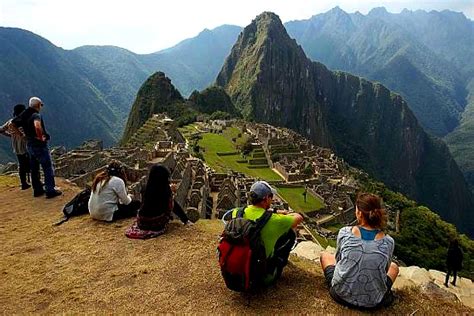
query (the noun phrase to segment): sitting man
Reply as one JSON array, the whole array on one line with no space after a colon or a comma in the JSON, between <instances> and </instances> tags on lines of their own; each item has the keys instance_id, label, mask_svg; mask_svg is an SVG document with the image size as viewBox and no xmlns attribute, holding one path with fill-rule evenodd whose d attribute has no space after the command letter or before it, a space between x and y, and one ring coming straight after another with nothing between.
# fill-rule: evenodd
<instances>
[{"instance_id":1,"label":"sitting man","mask_svg":"<svg viewBox=\"0 0 474 316\"><path fill-rule=\"evenodd\" d=\"M276 281L281 275L282 271L288 260L289 254L296 241L296 234L294 230L303 220L303 217L297 213L290 213L285 210L279 210L274 212L266 224L261 231L261 239L264 245L266 254L268 261L267 270L267 274L263 282L268 285ZM249 200L250 204L244 210L244 218L252 220L256 220L262 216L271 206L276 191L266 181L257 181L250 187ZM237 215L237 209L232 212L234 219Z\"/></svg>"}]
</instances>

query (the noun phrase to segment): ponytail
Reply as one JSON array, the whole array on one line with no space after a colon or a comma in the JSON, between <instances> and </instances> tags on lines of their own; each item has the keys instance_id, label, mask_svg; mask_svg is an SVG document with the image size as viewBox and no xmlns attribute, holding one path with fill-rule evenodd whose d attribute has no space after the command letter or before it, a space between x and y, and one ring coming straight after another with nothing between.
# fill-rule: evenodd
<instances>
[{"instance_id":1,"label":"ponytail","mask_svg":"<svg viewBox=\"0 0 474 316\"><path fill-rule=\"evenodd\" d=\"M386 225L387 221L387 217L385 209L382 206L382 199L376 195L368 193L363 193L358 195L356 202L357 209L361 212L365 222L371 227L379 229L384 229Z\"/></svg>"}]
</instances>

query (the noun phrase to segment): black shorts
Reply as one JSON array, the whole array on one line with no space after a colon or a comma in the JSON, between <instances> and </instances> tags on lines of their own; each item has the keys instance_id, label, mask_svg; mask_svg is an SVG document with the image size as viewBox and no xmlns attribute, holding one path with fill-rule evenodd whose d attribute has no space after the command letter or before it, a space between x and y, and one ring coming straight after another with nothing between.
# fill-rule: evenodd
<instances>
[{"instance_id":1,"label":"black shorts","mask_svg":"<svg viewBox=\"0 0 474 316\"><path fill-rule=\"evenodd\" d=\"M373 309L377 309L383 307L388 307L392 303L394 299L393 294L391 290L393 283L390 277L387 276L386 281L387 291L382 299L380 303L375 306L370 308L358 306L352 304L346 301L339 297L339 296L334 290L332 286L332 281L335 269L335 265L330 265L325 268L324 273L326 283L329 289L329 292L332 298L337 302L342 305L353 308L364 309L368 310Z\"/></svg>"}]
</instances>

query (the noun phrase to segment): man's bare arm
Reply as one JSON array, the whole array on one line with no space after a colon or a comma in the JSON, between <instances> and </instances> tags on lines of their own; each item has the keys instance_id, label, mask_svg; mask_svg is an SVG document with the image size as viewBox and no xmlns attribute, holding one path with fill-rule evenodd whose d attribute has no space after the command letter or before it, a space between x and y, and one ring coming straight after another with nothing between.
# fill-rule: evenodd
<instances>
[{"instance_id":1,"label":"man's bare arm","mask_svg":"<svg viewBox=\"0 0 474 316\"><path fill-rule=\"evenodd\" d=\"M39 120L34 120L34 125L37 139L41 140L42 141L46 141L46 135L45 137L44 132L41 125L41 121Z\"/></svg>"}]
</instances>

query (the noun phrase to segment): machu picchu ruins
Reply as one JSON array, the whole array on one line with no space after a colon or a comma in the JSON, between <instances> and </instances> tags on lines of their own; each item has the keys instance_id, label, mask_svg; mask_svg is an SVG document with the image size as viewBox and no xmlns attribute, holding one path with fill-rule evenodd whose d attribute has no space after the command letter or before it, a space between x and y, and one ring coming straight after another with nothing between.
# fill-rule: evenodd
<instances>
[{"instance_id":1,"label":"machu picchu ruins","mask_svg":"<svg viewBox=\"0 0 474 316\"><path fill-rule=\"evenodd\" d=\"M302 136L289 129L276 127L270 125L236 120L216 120L197 122L190 127L178 128L175 122L164 114L154 114L124 145L104 149L101 141L94 140L88 141L78 148L65 152L64 148L53 149L56 170L56 174L67 179L80 187L90 184L96 174L105 168L108 163L116 159L125 165L130 191L138 200L146 182L147 172L150 165L160 163L168 167L172 173L171 180L177 187L176 200L192 220L196 221L200 218L221 218L227 210L246 205L248 189L257 178L230 168L223 171L214 169L201 159L207 148L196 148L197 141L203 133L221 135L231 128L236 129L232 142L236 144L235 149L228 152L217 152L220 156L237 155L239 163L245 164L251 170L267 168L277 174L277 178L269 181L278 188L299 188L312 198L320 201L322 207L303 212L307 222L305 227L312 230L311 234L305 233L303 228L300 235L302 239L315 233L325 238L334 239L338 230L328 230L327 226L348 224L354 221L354 206L352 201L359 185L349 171L353 169L329 149L315 146ZM280 195L275 199L273 207L277 209L292 209L292 203ZM251 149L246 151L241 144L237 146L237 139L251 143ZM196 154L196 150L200 150L201 156ZM307 198L300 195L301 200Z\"/></svg>"}]
</instances>

